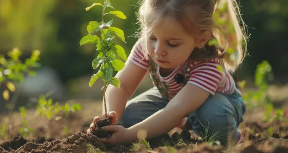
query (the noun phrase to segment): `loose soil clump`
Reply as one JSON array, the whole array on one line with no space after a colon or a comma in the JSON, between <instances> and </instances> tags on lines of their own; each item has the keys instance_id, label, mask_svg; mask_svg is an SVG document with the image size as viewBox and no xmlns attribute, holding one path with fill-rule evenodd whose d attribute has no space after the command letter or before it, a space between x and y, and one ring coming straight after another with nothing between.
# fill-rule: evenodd
<instances>
[{"instance_id":1,"label":"loose soil clump","mask_svg":"<svg viewBox=\"0 0 288 153\"><path fill-rule=\"evenodd\" d=\"M99 138L108 138L115 132L111 131L106 131L101 128L108 125L111 125L111 121L107 118L103 118L105 119L101 119L96 123L96 127L92 132L92 134L98 137Z\"/></svg>"},{"instance_id":2,"label":"loose soil clump","mask_svg":"<svg viewBox=\"0 0 288 153\"><path fill-rule=\"evenodd\" d=\"M6 141L0 144L0 152L3 153L13 152L18 153L29 153L27 152L38 153L56 152L67 153L65 152L74 153L99 152L135 152L133 153L148 152L162 153L171 152L178 152L183 153L187 152L196 153L220 153L226 151L233 153L288 153L288 139L270 137L272 138L259 139L261 138L247 140L247 142L238 144L234 147L230 148L221 146L217 143L210 143L204 142L191 131L183 130L180 134L176 132L170 136L167 134L157 138L148 141L150 145L150 148L146 146L142 143L137 143L126 145L105 145L99 141L98 137L91 134L87 134L80 132L63 139L58 139L51 141L44 141L43 143L43 138L29 141L21 137L16 137L9 141Z\"/></svg>"}]
</instances>

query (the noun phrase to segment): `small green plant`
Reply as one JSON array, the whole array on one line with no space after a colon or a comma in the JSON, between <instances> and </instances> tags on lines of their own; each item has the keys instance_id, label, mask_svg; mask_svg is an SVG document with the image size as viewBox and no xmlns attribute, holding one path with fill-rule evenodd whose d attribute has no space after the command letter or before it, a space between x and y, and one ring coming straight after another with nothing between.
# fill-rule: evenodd
<instances>
[{"instance_id":1,"label":"small green plant","mask_svg":"<svg viewBox=\"0 0 288 153\"><path fill-rule=\"evenodd\" d=\"M89 44L96 44L96 58L92 61L92 65L93 69L99 69L96 73L92 75L89 84L90 88L99 77L104 83L103 89L104 93L103 97L104 101L105 116L107 117L107 113L105 93L108 86L110 84L118 88L120 87L120 82L117 78L113 77L113 70L119 71L125 66L124 62L127 58L125 51L121 46L114 43L115 36L121 39L121 41L125 42L124 32L119 28L112 26L113 20L107 22L103 19L107 15L113 15L121 19L126 19L126 16L120 11L115 9L111 4L110 0L104 0L103 3L94 3L90 6L85 9L88 11L92 8L96 6L102 6L102 21L99 22L95 21L90 21L87 28L88 35L84 36L80 41L80 45ZM109 9L111 11L106 11Z\"/></svg>"},{"instance_id":2,"label":"small green plant","mask_svg":"<svg viewBox=\"0 0 288 153\"><path fill-rule=\"evenodd\" d=\"M265 120L266 122L272 119L273 120L278 121L276 120L283 121L285 117L285 113L284 109L275 109L270 98L268 94L268 82L273 80L273 77L272 68L268 62L264 61L257 65L257 68L255 72L255 78L254 82L256 87L257 87L257 91L250 91L246 94L243 95L244 102L245 101L247 101L246 106L247 104L247 108L252 108L265 105ZM238 82L238 86L242 89L243 89L246 83L245 81L241 81L243 82Z\"/></svg>"},{"instance_id":3,"label":"small green plant","mask_svg":"<svg viewBox=\"0 0 288 153\"><path fill-rule=\"evenodd\" d=\"M204 129L204 131L200 133L201 137L204 143L205 142L212 143L216 142L219 137L220 139L219 131L215 132L213 130L211 134L209 134L209 128L210 128L208 119L206 119L208 124L206 127L199 121L199 122Z\"/></svg>"},{"instance_id":4,"label":"small green plant","mask_svg":"<svg viewBox=\"0 0 288 153\"><path fill-rule=\"evenodd\" d=\"M152 150L150 144L146 139L142 139L141 141L140 139L140 143L144 145L148 150Z\"/></svg>"},{"instance_id":5,"label":"small green plant","mask_svg":"<svg viewBox=\"0 0 288 153\"><path fill-rule=\"evenodd\" d=\"M246 106L247 104L247 108L252 108L270 103L271 103L271 100L268 94L268 82L273 80L273 76L272 69L270 65L267 61L264 61L257 65L257 68L255 72L255 78L254 82L256 87L257 87L257 91L248 91L248 93L243 95L244 102L245 101L247 101ZM240 87L244 88L245 84L245 82L243 83L242 81L242 85Z\"/></svg>"},{"instance_id":6,"label":"small green plant","mask_svg":"<svg viewBox=\"0 0 288 153\"><path fill-rule=\"evenodd\" d=\"M1 132L7 132L8 138L4 133L4 139L9 139L11 133L8 131L12 131L14 126L13 125L13 119L11 114L13 113L19 94L20 90L19 92L18 85L22 82L23 82L26 75L35 76L36 72L32 69L39 67L40 67L40 64L38 63L40 52L39 50L35 50L31 53L33 54L23 62L19 59L22 53L18 48L14 48L13 50L8 52L7 55L0 54L0 87L4 89L3 94L2 92L3 97L6 102L6 107L8 110L8 119L6 124L8 124L6 126L2 125ZM13 95L12 97L10 96ZM9 128L6 127L11 127ZM1 135L0 136L3 138Z\"/></svg>"},{"instance_id":7,"label":"small green plant","mask_svg":"<svg viewBox=\"0 0 288 153\"><path fill-rule=\"evenodd\" d=\"M0 72L0 86L4 86L3 97L6 101L13 100L15 101L15 98L10 99L11 92L15 92L18 89L14 86L24 81L24 77L25 75L36 76L36 72L32 69L40 66L40 64L38 63L40 52L41 51L37 50L33 51L31 57L26 59L24 63L20 60L20 57L22 53L18 48L14 48L13 50L8 52L7 54L8 58L5 58L5 55L0 54L0 65L1 63ZM10 109L14 108L14 103L12 103L8 105L9 110Z\"/></svg>"},{"instance_id":8,"label":"small green plant","mask_svg":"<svg viewBox=\"0 0 288 153\"><path fill-rule=\"evenodd\" d=\"M53 117L56 121L58 121L62 119L61 112L66 114L64 115L68 116L71 112L73 113L77 111L77 110L81 110L82 108L80 104L75 104L71 105L67 103L66 103L63 105L61 105L57 102L54 103L52 99L52 98L47 99L47 98L50 93L49 93L46 95L41 95L38 100L37 108L35 113L38 115L40 115L45 118L48 119L49 123L48 124L50 130L52 127L52 121ZM68 135L68 129L65 125L64 128L65 135Z\"/></svg>"},{"instance_id":9,"label":"small green plant","mask_svg":"<svg viewBox=\"0 0 288 153\"><path fill-rule=\"evenodd\" d=\"M21 124L19 130L18 128L18 132L21 136L26 137L30 134L32 134L34 131L34 129L30 127L29 127L26 116L26 108L22 106L22 107L19 108L20 113L21 117Z\"/></svg>"},{"instance_id":10,"label":"small green plant","mask_svg":"<svg viewBox=\"0 0 288 153\"><path fill-rule=\"evenodd\" d=\"M61 105L57 102L54 103L52 99L51 98L47 99L46 97L48 97L45 95L41 95L39 98L38 102L37 107L36 113L41 115L47 119L50 120L53 118L55 118L55 120L59 120L63 117L59 115L60 112L64 112L67 117L71 111L73 114L75 111L83 109L82 108L80 104L76 104L70 105L67 103L66 103L63 105Z\"/></svg>"},{"instance_id":11,"label":"small green plant","mask_svg":"<svg viewBox=\"0 0 288 153\"><path fill-rule=\"evenodd\" d=\"M284 114L283 116L284 112L282 109L276 109L275 111L275 115L274 119L280 121L282 121L283 119Z\"/></svg>"},{"instance_id":12,"label":"small green plant","mask_svg":"<svg viewBox=\"0 0 288 153\"><path fill-rule=\"evenodd\" d=\"M273 111L274 108L272 103L268 103L265 107L266 111L265 112L265 120L266 122L270 120L271 119L271 115Z\"/></svg>"},{"instance_id":13,"label":"small green plant","mask_svg":"<svg viewBox=\"0 0 288 153\"><path fill-rule=\"evenodd\" d=\"M64 130L65 136L68 136L69 132L68 127L66 126L64 126Z\"/></svg>"},{"instance_id":14,"label":"small green plant","mask_svg":"<svg viewBox=\"0 0 288 153\"><path fill-rule=\"evenodd\" d=\"M267 130L267 134L264 133L265 136L269 139L272 137L273 133L273 127L269 127Z\"/></svg>"},{"instance_id":15,"label":"small green plant","mask_svg":"<svg viewBox=\"0 0 288 153\"><path fill-rule=\"evenodd\" d=\"M1 124L0 127L0 137L4 139L4 140L8 139L8 128L7 124Z\"/></svg>"}]
</instances>

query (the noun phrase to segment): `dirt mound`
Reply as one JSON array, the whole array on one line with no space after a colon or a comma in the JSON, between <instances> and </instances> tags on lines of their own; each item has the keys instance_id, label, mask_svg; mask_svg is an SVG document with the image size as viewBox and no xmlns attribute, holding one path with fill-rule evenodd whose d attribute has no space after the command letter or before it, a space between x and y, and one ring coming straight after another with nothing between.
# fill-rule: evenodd
<instances>
[{"instance_id":1,"label":"dirt mound","mask_svg":"<svg viewBox=\"0 0 288 153\"><path fill-rule=\"evenodd\" d=\"M81 133L75 133L67 138L50 141L44 141L43 137L35 140L29 141L21 137L16 137L9 141L6 141L0 144L0 152L3 153L13 152L18 153L45 153L49 152L70 153L76 153L99 152L103 151L110 152L133 152L137 153L144 152L153 152L158 153L176 152L183 153L187 152L194 153L219 153L223 152L240 153L288 153L288 140L281 138L273 138L273 137L265 139L251 140L242 144L239 144L232 148L225 148L216 143L211 143L203 142L196 137L192 136L190 131L183 131L181 134L175 133L170 137L168 134L154 139L149 141L150 147L141 143L135 143L132 145L123 146L118 145L114 145L106 146L98 140L96 136L88 134Z\"/></svg>"},{"instance_id":2,"label":"dirt mound","mask_svg":"<svg viewBox=\"0 0 288 153\"><path fill-rule=\"evenodd\" d=\"M62 152L81 153L86 153L88 148L89 148L89 144L96 146L101 149L105 149L105 146L100 142L96 136L86 134L82 133L76 133L64 139L59 139L51 141L51 142L47 141L40 143L33 141L29 142L21 137L19 138L20 137L13 138L13 140L9 142L4 142L4 143L0 145L0 151L7 151L23 153L33 152L34 153L58 152Z\"/></svg>"}]
</instances>

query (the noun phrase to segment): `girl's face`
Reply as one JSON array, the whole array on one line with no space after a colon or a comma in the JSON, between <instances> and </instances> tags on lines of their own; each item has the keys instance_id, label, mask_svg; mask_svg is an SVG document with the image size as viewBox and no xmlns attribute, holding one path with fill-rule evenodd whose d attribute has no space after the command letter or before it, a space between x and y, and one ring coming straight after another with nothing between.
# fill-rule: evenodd
<instances>
[{"instance_id":1,"label":"girl's face","mask_svg":"<svg viewBox=\"0 0 288 153\"><path fill-rule=\"evenodd\" d=\"M163 69L165 69L172 72L172 71L187 60L192 52L196 46L196 40L191 34L187 32L183 26L177 21L173 19L165 19L157 25L152 29L152 33L150 37L147 42L148 52L148 54L152 57L154 57L155 62Z\"/></svg>"}]
</instances>

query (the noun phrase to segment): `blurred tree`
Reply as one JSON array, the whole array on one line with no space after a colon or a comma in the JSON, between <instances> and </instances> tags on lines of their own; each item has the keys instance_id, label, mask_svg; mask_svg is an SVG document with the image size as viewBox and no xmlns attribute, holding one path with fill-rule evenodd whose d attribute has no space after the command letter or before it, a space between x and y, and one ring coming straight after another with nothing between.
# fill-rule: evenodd
<instances>
[{"instance_id":1,"label":"blurred tree","mask_svg":"<svg viewBox=\"0 0 288 153\"><path fill-rule=\"evenodd\" d=\"M240 0L240 4L242 5L241 10L244 20L248 26L248 30L251 35L248 44L248 51L251 56L248 56L244 62L243 69L251 76L253 75L257 64L263 60L267 60L272 66L276 81L282 78L287 82L287 77L288 73L287 69L288 65L288 51L286 47L288 40L287 36L288 34L288 0L254 0L252 1Z\"/></svg>"},{"instance_id":2,"label":"blurred tree","mask_svg":"<svg viewBox=\"0 0 288 153\"><path fill-rule=\"evenodd\" d=\"M44 42L48 38L50 33L54 30L54 26L50 19L48 15L52 8L55 4L56 0L43 1L33 0L0 0L0 45L1 51L8 51L12 48L17 47L24 51L22 52L29 51L36 49L42 49L45 44Z\"/></svg>"},{"instance_id":3,"label":"blurred tree","mask_svg":"<svg viewBox=\"0 0 288 153\"><path fill-rule=\"evenodd\" d=\"M94 57L94 47L89 45L84 47L79 47L79 41L86 32L86 24L93 18L97 19L99 14L97 9L93 9L92 11L86 12L85 8L98 0L51 0L47 1L31 0L0 0L0 53L11 49L17 46L27 53L34 49L40 49L42 53L41 60L43 67L48 66L54 68L64 82L75 77L85 74L92 75L91 62ZM241 69L240 70L242 75L241 79L245 79L248 76L254 76L255 66L263 60L267 60L273 68L276 81L278 77L284 77L288 75L287 66L288 68L288 51L286 51L286 47L288 31L288 0L255 0L251 1L245 0L238 0L240 4L244 20L248 26L248 32L252 35L248 44L248 51L251 56L247 56ZM138 29L136 14L139 4L137 4L139 0L127 0L123 1L117 0L111 0L111 2L126 14L128 19L124 22L118 22L119 19L115 19L116 26L124 30L127 37L127 44L122 45L128 53L137 39L133 36Z\"/></svg>"}]
</instances>

